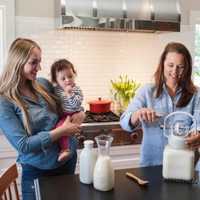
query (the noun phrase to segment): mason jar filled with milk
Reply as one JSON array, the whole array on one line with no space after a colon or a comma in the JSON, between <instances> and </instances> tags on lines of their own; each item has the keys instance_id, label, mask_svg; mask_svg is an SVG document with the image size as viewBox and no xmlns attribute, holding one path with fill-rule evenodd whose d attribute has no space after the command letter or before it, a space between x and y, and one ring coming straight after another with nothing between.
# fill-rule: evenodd
<instances>
[{"instance_id":1,"label":"mason jar filled with milk","mask_svg":"<svg viewBox=\"0 0 200 200\"><path fill-rule=\"evenodd\" d=\"M196 132L196 120L191 114L184 112L177 111L167 115L164 121L164 134L168 139L168 143L165 148L164 150L163 159L163 169L162 173L164 178L178 181L176 180L190 181L193 179L194 175L194 151L188 149L186 144L185 141L186 136L191 132Z\"/></svg>"},{"instance_id":2,"label":"mason jar filled with milk","mask_svg":"<svg viewBox=\"0 0 200 200\"><path fill-rule=\"evenodd\" d=\"M113 140L113 137L108 135L100 135L96 137L95 138L96 142L98 146L98 156L96 164L94 169L93 184L94 188L101 191L108 191L114 188L114 170L113 168L111 159L109 155L110 147Z\"/></svg>"},{"instance_id":3,"label":"mason jar filled with milk","mask_svg":"<svg viewBox=\"0 0 200 200\"><path fill-rule=\"evenodd\" d=\"M94 169L96 162L97 156L96 152L93 147L94 143L94 141L92 140L85 140L84 143L84 147L80 154L80 175L79 173L80 182L84 183L85 184L91 184L93 181L93 177Z\"/></svg>"}]
</instances>

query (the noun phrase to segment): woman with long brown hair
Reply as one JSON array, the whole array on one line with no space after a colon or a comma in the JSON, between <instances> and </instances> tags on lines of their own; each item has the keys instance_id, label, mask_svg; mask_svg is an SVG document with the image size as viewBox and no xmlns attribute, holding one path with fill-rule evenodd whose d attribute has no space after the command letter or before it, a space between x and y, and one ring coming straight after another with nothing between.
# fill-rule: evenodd
<instances>
[{"instance_id":1,"label":"woman with long brown hair","mask_svg":"<svg viewBox=\"0 0 200 200\"><path fill-rule=\"evenodd\" d=\"M175 42L167 44L161 56L160 61L154 76L155 83L151 84L148 84L141 88L121 117L120 121L122 128L130 132L134 132L137 128L142 128L143 132L143 138L141 148L141 153L140 162L141 166L145 166L158 165L162 164L163 153L164 147L167 141L163 134L162 126L164 117L168 114L175 111L182 111L187 112L193 115L197 109L198 105L197 90L192 81L192 59L189 51L183 44Z\"/></svg>"},{"instance_id":2,"label":"woman with long brown hair","mask_svg":"<svg viewBox=\"0 0 200 200\"><path fill-rule=\"evenodd\" d=\"M72 152L69 159L64 162L57 162L59 150L57 143L57 140L63 136L67 135L73 136L75 134L80 132L80 126L76 124L71 123L70 117L66 119L64 123L60 127L53 129L59 118L62 113L62 110L53 94L51 94L47 84L43 85L38 82L36 78L38 72L41 68L40 64L41 60L41 50L38 44L30 39L18 38L12 44L9 50L7 62L0 77L0 128L8 140L18 153L17 161L22 165L22 192L23 200L34 200L35 198L34 184L33 180L41 176L49 175L74 173L76 162L76 140L72 137L70 143Z\"/></svg>"}]
</instances>

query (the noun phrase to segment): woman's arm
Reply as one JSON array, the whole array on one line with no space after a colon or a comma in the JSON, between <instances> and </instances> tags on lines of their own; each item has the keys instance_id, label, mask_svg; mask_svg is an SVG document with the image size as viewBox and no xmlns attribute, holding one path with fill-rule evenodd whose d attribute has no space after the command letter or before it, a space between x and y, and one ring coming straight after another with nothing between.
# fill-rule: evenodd
<instances>
[{"instance_id":1,"label":"woman's arm","mask_svg":"<svg viewBox=\"0 0 200 200\"><path fill-rule=\"evenodd\" d=\"M140 127L141 123L140 124L141 121L148 122L152 122L154 121L156 117L156 113L155 112L152 108L148 108L147 105L147 95L152 96L153 91L152 88L147 85L146 86L140 89L137 94L129 105L127 109L122 115L120 119L120 123L122 128L130 132L132 132L138 128Z\"/></svg>"},{"instance_id":2,"label":"woman's arm","mask_svg":"<svg viewBox=\"0 0 200 200\"><path fill-rule=\"evenodd\" d=\"M124 112L120 118L120 124L123 129L129 132L133 132L137 127L138 124L140 126L139 118L138 118L132 115L136 112L141 108L145 106L145 99L143 89L140 89L138 93L132 100L128 106L128 107L125 112Z\"/></svg>"},{"instance_id":3,"label":"woman's arm","mask_svg":"<svg viewBox=\"0 0 200 200\"><path fill-rule=\"evenodd\" d=\"M186 143L187 143L189 148L194 149L200 148L200 90L198 87L198 92L196 94L193 102L192 102L194 105L193 111L194 113L193 112L194 117L196 120L196 128L193 123L192 125L191 130L192 133L190 134L189 135L186 139Z\"/></svg>"},{"instance_id":4,"label":"woman's arm","mask_svg":"<svg viewBox=\"0 0 200 200\"><path fill-rule=\"evenodd\" d=\"M23 153L36 152L46 148L52 144L52 142L50 136L49 131L42 131L38 133L35 135L29 136L23 125L22 121L21 120L17 115L16 113L14 104L3 98L1 98L0 101L0 111L1 109L0 116L0 127L3 133L16 150Z\"/></svg>"},{"instance_id":5,"label":"woman's arm","mask_svg":"<svg viewBox=\"0 0 200 200\"><path fill-rule=\"evenodd\" d=\"M1 97L0 100L0 129L1 129L3 133L12 145L19 153L24 153L37 152L43 150L44 150L53 144L51 143L57 140L62 136L67 135L71 135L80 132L80 128L81 127L76 124L72 124L69 119L66 120L61 127L59 127L51 131L46 130L35 133L37 134L32 135L28 135L27 131L26 131L20 118L17 116L14 104L13 104L7 100Z\"/></svg>"}]
</instances>

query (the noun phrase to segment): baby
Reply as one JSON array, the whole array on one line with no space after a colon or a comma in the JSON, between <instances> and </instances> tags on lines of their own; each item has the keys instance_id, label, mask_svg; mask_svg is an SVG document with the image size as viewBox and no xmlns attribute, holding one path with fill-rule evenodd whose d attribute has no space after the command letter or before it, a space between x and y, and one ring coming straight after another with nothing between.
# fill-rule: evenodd
<instances>
[{"instance_id":1,"label":"baby","mask_svg":"<svg viewBox=\"0 0 200 200\"><path fill-rule=\"evenodd\" d=\"M64 114L60 120L57 124L56 127L60 126L65 120L67 116L71 116L72 123L76 123L80 124L83 122L84 118L83 107L81 106L83 99L83 95L81 89L75 83L75 78L77 74L72 63L65 59L60 59L52 64L51 69L51 80L53 84L55 91L56 95L60 98L62 105L63 106ZM58 157L58 161L62 161L67 159L68 158L70 154L69 142L69 138L70 137L66 136L60 139L59 144L61 149L60 153Z\"/></svg>"}]
</instances>

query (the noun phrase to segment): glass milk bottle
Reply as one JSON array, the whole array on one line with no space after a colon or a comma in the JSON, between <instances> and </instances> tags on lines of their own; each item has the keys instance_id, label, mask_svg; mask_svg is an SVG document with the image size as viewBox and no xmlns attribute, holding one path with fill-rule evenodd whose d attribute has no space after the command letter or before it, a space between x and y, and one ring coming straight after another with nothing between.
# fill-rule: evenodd
<instances>
[{"instance_id":1,"label":"glass milk bottle","mask_svg":"<svg viewBox=\"0 0 200 200\"><path fill-rule=\"evenodd\" d=\"M95 189L102 191L107 191L111 190L114 186L114 170L113 168L111 159L109 155L110 147L113 140L113 137L106 135L100 135L96 137L95 137L98 147L98 156L94 171L93 184Z\"/></svg>"},{"instance_id":2,"label":"glass milk bottle","mask_svg":"<svg viewBox=\"0 0 200 200\"><path fill-rule=\"evenodd\" d=\"M192 115L188 113L178 111L180 112L174 112L170 114L165 118L164 123L164 134L168 139L168 143L165 148L164 150L163 159L163 177L166 179L179 180L190 181L193 179L194 173L194 151L188 149L186 144L185 143L185 139L191 130L191 126L192 128L192 132L196 132L196 121Z\"/></svg>"},{"instance_id":3,"label":"glass milk bottle","mask_svg":"<svg viewBox=\"0 0 200 200\"><path fill-rule=\"evenodd\" d=\"M93 181L93 177L95 162L96 164L97 155L93 148L94 141L90 140L85 140L84 143L84 147L80 154L80 175L79 173L80 182L81 182L85 184L91 184Z\"/></svg>"}]
</instances>

